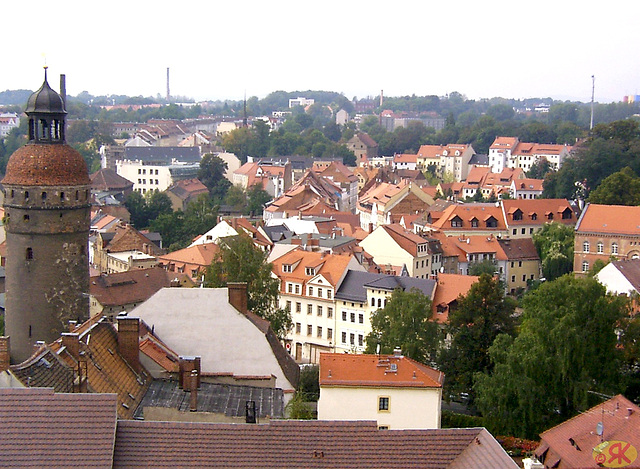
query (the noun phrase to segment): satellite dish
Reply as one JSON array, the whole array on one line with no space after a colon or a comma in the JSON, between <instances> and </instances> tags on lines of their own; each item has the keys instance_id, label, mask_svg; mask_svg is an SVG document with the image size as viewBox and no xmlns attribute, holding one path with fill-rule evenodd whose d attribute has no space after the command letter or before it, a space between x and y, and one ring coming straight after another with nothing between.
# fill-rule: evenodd
<instances>
[{"instance_id":1,"label":"satellite dish","mask_svg":"<svg viewBox=\"0 0 640 469\"><path fill-rule=\"evenodd\" d=\"M602 436L603 434L604 427L602 422L598 422L598 423L596 427L596 431L597 435Z\"/></svg>"}]
</instances>

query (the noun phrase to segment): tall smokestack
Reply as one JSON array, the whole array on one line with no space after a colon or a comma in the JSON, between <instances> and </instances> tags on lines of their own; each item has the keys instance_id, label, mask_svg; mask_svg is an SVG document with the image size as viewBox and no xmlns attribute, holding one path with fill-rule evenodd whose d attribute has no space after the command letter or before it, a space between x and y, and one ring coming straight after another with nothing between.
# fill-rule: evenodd
<instances>
[{"instance_id":1,"label":"tall smokestack","mask_svg":"<svg viewBox=\"0 0 640 469\"><path fill-rule=\"evenodd\" d=\"M166 84L166 99L168 103L170 100L170 71L169 67L167 67Z\"/></svg>"},{"instance_id":2,"label":"tall smokestack","mask_svg":"<svg viewBox=\"0 0 640 469\"><path fill-rule=\"evenodd\" d=\"M67 99L66 92L66 75L61 73L60 78L60 95L63 101L63 104L66 111L66 97Z\"/></svg>"},{"instance_id":3,"label":"tall smokestack","mask_svg":"<svg viewBox=\"0 0 640 469\"><path fill-rule=\"evenodd\" d=\"M383 105L383 90L381 90L380 95L380 107L384 106Z\"/></svg>"}]
</instances>

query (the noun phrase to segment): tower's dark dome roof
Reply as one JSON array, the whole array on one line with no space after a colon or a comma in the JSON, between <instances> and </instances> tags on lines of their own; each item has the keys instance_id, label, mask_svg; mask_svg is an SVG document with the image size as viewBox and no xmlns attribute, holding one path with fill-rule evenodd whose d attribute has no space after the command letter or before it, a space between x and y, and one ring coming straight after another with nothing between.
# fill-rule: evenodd
<instances>
[{"instance_id":1,"label":"tower's dark dome roof","mask_svg":"<svg viewBox=\"0 0 640 469\"><path fill-rule=\"evenodd\" d=\"M91 183L85 161L78 151L66 144L53 145L41 144L27 144L14 152L7 163L6 172L1 184L34 186L79 185L87 185Z\"/></svg>"},{"instance_id":2,"label":"tower's dark dome roof","mask_svg":"<svg viewBox=\"0 0 640 469\"><path fill-rule=\"evenodd\" d=\"M46 69L45 71L45 78L41 87L29 97L25 111L27 113L37 112L38 113L65 113L64 103L62 97L49 86L46 76Z\"/></svg>"}]
</instances>

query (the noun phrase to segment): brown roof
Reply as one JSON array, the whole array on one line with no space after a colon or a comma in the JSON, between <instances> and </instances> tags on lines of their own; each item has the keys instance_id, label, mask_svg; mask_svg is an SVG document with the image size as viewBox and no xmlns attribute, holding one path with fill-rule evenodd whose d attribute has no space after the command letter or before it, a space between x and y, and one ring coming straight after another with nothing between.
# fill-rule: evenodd
<instances>
[{"instance_id":1,"label":"brown roof","mask_svg":"<svg viewBox=\"0 0 640 469\"><path fill-rule=\"evenodd\" d=\"M112 169L108 168L104 168L90 175L91 183L91 188L94 190L101 190L105 191L112 190L124 190L133 188L134 183L119 175Z\"/></svg>"},{"instance_id":2,"label":"brown roof","mask_svg":"<svg viewBox=\"0 0 640 469\"><path fill-rule=\"evenodd\" d=\"M320 353L320 373L319 380L321 386L387 387L436 388L441 388L444 381L444 374L430 367L403 356L384 356L365 354L348 354ZM389 372L391 364L395 365L395 371Z\"/></svg>"},{"instance_id":3,"label":"brown roof","mask_svg":"<svg viewBox=\"0 0 640 469\"><path fill-rule=\"evenodd\" d=\"M413 256L418 256L418 245L426 244L428 240L404 228L398 224L389 224L387 225L381 225L378 229L383 229L401 248Z\"/></svg>"},{"instance_id":4,"label":"brown roof","mask_svg":"<svg viewBox=\"0 0 640 469\"><path fill-rule=\"evenodd\" d=\"M640 448L640 408L620 394L544 432L540 435L542 442L535 452L537 457L545 464L545 468L552 467L560 469L567 468L599 467L593 457L594 448L598 447L602 441L622 441L630 444L636 448ZM603 422L604 431L602 438L595 431L599 422ZM628 467L636 467L640 461L636 460L634 465Z\"/></svg>"},{"instance_id":5,"label":"brown roof","mask_svg":"<svg viewBox=\"0 0 640 469\"><path fill-rule=\"evenodd\" d=\"M95 319L91 319L76 328L75 332L79 334L80 346L80 352L84 351L87 358L87 364L86 373L89 391L96 393L112 393L117 394L117 410L119 418L132 418L134 411L144 395L151 379L144 369L139 376L120 354L118 350L118 337L114 325L103 319L96 323ZM62 338L50 345L52 350L58 354L71 368L78 369L78 360L72 356L62 343Z\"/></svg>"},{"instance_id":6,"label":"brown roof","mask_svg":"<svg viewBox=\"0 0 640 469\"><path fill-rule=\"evenodd\" d=\"M15 151L11 156L7 164L6 174L1 184L8 185L47 186L68 185L87 185L91 183L85 161L78 151L66 144L27 144Z\"/></svg>"},{"instance_id":7,"label":"brown roof","mask_svg":"<svg viewBox=\"0 0 640 469\"><path fill-rule=\"evenodd\" d=\"M190 198L195 198L202 194L208 194L209 192L207 188L200 180L196 178L191 178L193 179L179 180L169 188L167 190L182 200L186 200Z\"/></svg>"},{"instance_id":8,"label":"brown roof","mask_svg":"<svg viewBox=\"0 0 640 469\"><path fill-rule=\"evenodd\" d=\"M532 239L530 238L523 238L519 239L498 239L498 242L504 253L508 261L515 260L540 260L539 256Z\"/></svg>"},{"instance_id":9,"label":"brown roof","mask_svg":"<svg viewBox=\"0 0 640 469\"><path fill-rule=\"evenodd\" d=\"M169 272L160 267L154 267L146 269L136 269L125 272L109 274L103 274L90 278L90 292L99 302L103 306L116 306L143 302L163 287L168 287L172 285L172 281L178 277L183 281L185 275L173 272Z\"/></svg>"},{"instance_id":10,"label":"brown roof","mask_svg":"<svg viewBox=\"0 0 640 469\"><path fill-rule=\"evenodd\" d=\"M489 229L498 231L501 230L506 230L505 220L501 208L495 204L483 203L470 203L466 204L458 204L452 205L446 208L439 219L433 223L433 227L445 231L450 230L481 231ZM492 228L486 226L487 222L492 216L497 222L497 226ZM451 221L456 217L460 219L462 227L452 227ZM478 222L478 227L471 227L474 217Z\"/></svg>"},{"instance_id":11,"label":"brown roof","mask_svg":"<svg viewBox=\"0 0 640 469\"><path fill-rule=\"evenodd\" d=\"M179 264L188 266L207 267L210 265L219 249L218 245L211 243L207 243L205 244L199 244L163 255L158 257L158 261L165 265L173 263L177 265Z\"/></svg>"},{"instance_id":12,"label":"brown roof","mask_svg":"<svg viewBox=\"0 0 640 469\"><path fill-rule=\"evenodd\" d=\"M348 267L349 263L354 256L350 254L329 254L321 252L314 252L297 249L287 253L273 261L272 266L272 271L281 281L281 291L283 294L286 290L286 282L291 281L303 284L310 280L317 275L322 275L333 287L337 287L340 280ZM291 266L291 272L284 272L283 267L285 265ZM315 269L313 274L307 273L307 267L312 267Z\"/></svg>"},{"instance_id":13,"label":"brown roof","mask_svg":"<svg viewBox=\"0 0 640 469\"><path fill-rule=\"evenodd\" d=\"M475 469L488 468L497 469L518 467L492 436L483 428L423 430L378 430L375 421L312 421L276 420L262 425L242 424L219 424L137 421L119 421L114 454L114 468L167 467L284 468L374 468Z\"/></svg>"},{"instance_id":14,"label":"brown roof","mask_svg":"<svg viewBox=\"0 0 640 469\"><path fill-rule=\"evenodd\" d=\"M54 393L53 389L39 388L0 388L0 439L2 446L0 453L0 467L95 468L111 468L116 434L116 398L115 394Z\"/></svg>"},{"instance_id":15,"label":"brown roof","mask_svg":"<svg viewBox=\"0 0 640 469\"><path fill-rule=\"evenodd\" d=\"M22 384L27 387L51 388L58 392L73 392L73 386L75 378L74 370L70 367L62 360L47 346L43 346L39 351L23 363L10 366L11 371Z\"/></svg>"},{"instance_id":16,"label":"brown roof","mask_svg":"<svg viewBox=\"0 0 640 469\"><path fill-rule=\"evenodd\" d=\"M611 262L616 268L631 284L636 290L636 291L640 292L640 259L631 259L627 260L616 260Z\"/></svg>"},{"instance_id":17,"label":"brown roof","mask_svg":"<svg viewBox=\"0 0 640 469\"><path fill-rule=\"evenodd\" d=\"M103 243L103 247L110 252L115 253L136 250L151 254L157 256L162 252L150 239L130 225L116 225L115 233L107 243ZM98 236L106 238L101 232Z\"/></svg>"},{"instance_id":18,"label":"brown roof","mask_svg":"<svg viewBox=\"0 0 640 469\"><path fill-rule=\"evenodd\" d=\"M576 226L576 232L581 233L589 232L594 233L625 234L629 234L638 236L640 233L640 206L601 205L588 203L585 208Z\"/></svg>"}]
</instances>

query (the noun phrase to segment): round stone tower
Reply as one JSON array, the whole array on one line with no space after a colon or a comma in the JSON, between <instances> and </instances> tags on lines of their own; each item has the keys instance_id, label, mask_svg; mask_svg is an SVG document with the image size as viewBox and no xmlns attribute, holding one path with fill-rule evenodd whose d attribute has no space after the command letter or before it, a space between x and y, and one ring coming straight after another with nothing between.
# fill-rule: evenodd
<instances>
[{"instance_id":1,"label":"round stone tower","mask_svg":"<svg viewBox=\"0 0 640 469\"><path fill-rule=\"evenodd\" d=\"M6 333L11 339L11 361L17 363L29 358L37 341L53 342L66 328L69 320L87 320L89 313L89 294L88 237L90 225L90 179L85 161L77 151L65 143L65 103L61 96L49 87L45 68L44 84L29 98L25 112L29 123L29 142L13 153L8 162L5 176L3 180L6 240L6 278L5 325Z\"/></svg>"}]
</instances>

